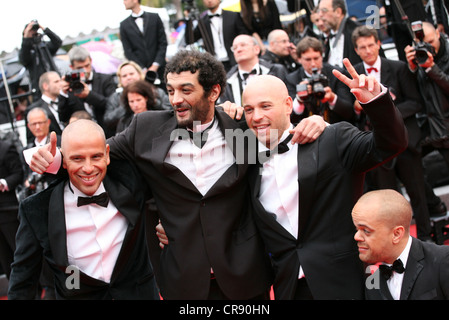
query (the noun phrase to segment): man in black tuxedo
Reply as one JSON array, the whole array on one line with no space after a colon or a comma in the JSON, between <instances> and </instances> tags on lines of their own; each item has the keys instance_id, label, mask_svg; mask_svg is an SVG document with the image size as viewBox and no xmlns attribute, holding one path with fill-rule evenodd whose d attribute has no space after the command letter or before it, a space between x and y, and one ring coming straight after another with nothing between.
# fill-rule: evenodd
<instances>
[{"instance_id":1,"label":"man in black tuxedo","mask_svg":"<svg viewBox=\"0 0 449 320\"><path fill-rule=\"evenodd\" d=\"M401 113L408 133L408 146L406 150L393 160L373 170L368 173L368 188L375 189L394 189L399 191L397 177L402 182L410 198L414 213L417 226L417 236L422 240L431 240L431 229L426 197L424 169L422 164L421 149L421 130L417 121L416 114L422 110L422 101L419 94L415 77L408 68L406 63L402 61L395 61L380 57L379 52L381 44L378 38L377 30L364 26L360 26L353 31L354 48L364 62L354 66L357 72L373 76L377 78L379 82L388 87L396 106ZM369 119L366 119L366 114L361 110L361 117L369 129Z\"/></svg>"},{"instance_id":2,"label":"man in black tuxedo","mask_svg":"<svg viewBox=\"0 0 449 320\"><path fill-rule=\"evenodd\" d=\"M256 38L245 34L242 35L238 35L234 40L231 49L237 64L231 68L227 74L227 83L225 92L220 98L220 102L229 101L238 105L241 106L241 96L245 87L247 82L253 77L264 74L270 74L278 77L284 81L288 73L282 65L259 59L260 51L260 47Z\"/></svg>"},{"instance_id":3,"label":"man in black tuxedo","mask_svg":"<svg viewBox=\"0 0 449 320\"><path fill-rule=\"evenodd\" d=\"M206 43L206 42L210 41L210 45L206 45L205 49L223 63L223 64L227 73L236 63L235 59L231 50L233 39L240 34L249 34L249 32L245 26L239 13L222 9L220 6L220 0L204 0L203 2L206 8L208 9L198 22L205 26L202 34L200 26L195 27L193 31L193 39L188 31L192 26L193 21L190 18L187 22L187 27L185 35L187 44L191 44L201 39Z\"/></svg>"},{"instance_id":4,"label":"man in black tuxedo","mask_svg":"<svg viewBox=\"0 0 449 320\"><path fill-rule=\"evenodd\" d=\"M373 265L381 263L378 270L367 278L365 284L366 299L374 300L449 300L449 246L439 245L424 242L410 236L410 227L412 216L412 209L408 201L399 192L389 189L383 189L369 192L363 195L357 202L352 211L353 222L356 228L356 233L354 237L358 244L360 259L367 264Z\"/></svg>"},{"instance_id":5,"label":"man in black tuxedo","mask_svg":"<svg viewBox=\"0 0 449 320\"><path fill-rule=\"evenodd\" d=\"M286 83L290 97L294 100L293 110L291 116L292 123L297 123L302 119L314 114L322 116L328 123L335 123L341 121L347 121L354 124L356 119L356 114L354 110L355 99L346 86L333 75L332 70L337 69L343 72L340 68L323 62L323 53L324 49L321 41L313 37L305 37L299 41L296 48L298 59L300 65L299 69L287 75ZM313 89L314 83L322 84L320 91ZM298 92L297 85L303 85L305 90ZM315 81L318 77L325 80Z\"/></svg>"},{"instance_id":6,"label":"man in black tuxedo","mask_svg":"<svg viewBox=\"0 0 449 320\"><path fill-rule=\"evenodd\" d=\"M346 58L345 63L352 80L335 70L335 75L349 87L373 120L373 133L362 132L347 122L340 122L327 126L315 142L303 145L291 145L288 141L289 137L288 130L291 126L290 117L293 102L284 83L279 79L269 75L257 77L249 83L243 94L243 104L247 124L256 135L259 142L260 166L250 171L250 191L258 227L272 260L275 276L273 287L276 299L363 299L363 267L357 256L357 248L353 236L353 226L350 213L353 205L362 193L365 172L390 159L405 149L407 141L406 131L401 117L386 91L373 79L356 73Z\"/></svg>"},{"instance_id":7,"label":"man in black tuxedo","mask_svg":"<svg viewBox=\"0 0 449 320\"><path fill-rule=\"evenodd\" d=\"M125 9L133 11L131 15L120 23L120 38L123 45L125 55L128 60L138 63L142 69L157 72L159 80L163 81L164 67L166 63L167 37L162 21L158 14L154 13L146 12L140 7L141 0L124 0Z\"/></svg>"},{"instance_id":8,"label":"man in black tuxedo","mask_svg":"<svg viewBox=\"0 0 449 320\"><path fill-rule=\"evenodd\" d=\"M0 140L0 267L8 279L10 278L11 266L16 245L15 237L19 224L17 216L19 204L16 194L16 187L22 183L24 174L21 160L18 153L15 145L9 141L5 140Z\"/></svg>"},{"instance_id":9,"label":"man in black tuxedo","mask_svg":"<svg viewBox=\"0 0 449 320\"><path fill-rule=\"evenodd\" d=\"M289 34L285 30L281 29L273 29L268 35L267 42L268 40L268 46L264 53L262 54L261 59L270 62L274 64L278 64L282 65L285 69L287 73L291 73L298 69L300 65L295 59L293 54L296 49L294 45L290 40Z\"/></svg>"},{"instance_id":10,"label":"man in black tuxedo","mask_svg":"<svg viewBox=\"0 0 449 320\"><path fill-rule=\"evenodd\" d=\"M67 171L68 175L41 192L27 198L21 202L19 210L20 224L17 234L17 244L9 284L8 299L33 299L43 257L53 270L57 298L64 299L159 299L156 283L146 244L144 214L146 194L147 189L130 163L109 161L109 146L105 142L104 132L100 126L91 120L80 119L67 126L62 134L61 151L63 155L63 166ZM51 133L52 146L56 148L56 135Z\"/></svg>"},{"instance_id":11,"label":"man in black tuxedo","mask_svg":"<svg viewBox=\"0 0 449 320\"><path fill-rule=\"evenodd\" d=\"M353 65L354 65L362 61L355 51L351 38L352 32L359 24L347 17L347 12L345 0L321 0L319 4L318 10L320 17L324 23L330 30L329 39L326 43L326 47L324 57L324 61L336 66L343 67L342 62L343 58L348 58Z\"/></svg>"},{"instance_id":12,"label":"man in black tuxedo","mask_svg":"<svg viewBox=\"0 0 449 320\"><path fill-rule=\"evenodd\" d=\"M69 86L67 75L64 79L63 89L63 94L68 97L73 97L81 102L81 107L79 107L75 110L71 110L71 112L66 120L64 116L64 121L68 121L72 113L79 110L86 110L91 115L93 120L97 122L105 131L107 137L113 135L104 124L104 116L108 99L115 91L117 87L113 75L99 73L94 70L92 66L92 59L89 52L86 48L79 46L75 46L70 49L68 54L72 70L83 70L80 82L81 85L79 90Z\"/></svg>"},{"instance_id":13,"label":"man in black tuxedo","mask_svg":"<svg viewBox=\"0 0 449 320\"><path fill-rule=\"evenodd\" d=\"M34 142L35 137L32 133L28 126L28 119L27 115L30 110L36 107L43 108L46 112L50 121L50 126L49 128L50 132L54 132L60 136L64 128L70 117L71 113L82 108L83 108L82 103L76 97L61 95L63 83L59 74L53 70L42 74L39 80L39 86L42 93L40 98L27 107L25 120L27 125L27 144Z\"/></svg>"}]
</instances>

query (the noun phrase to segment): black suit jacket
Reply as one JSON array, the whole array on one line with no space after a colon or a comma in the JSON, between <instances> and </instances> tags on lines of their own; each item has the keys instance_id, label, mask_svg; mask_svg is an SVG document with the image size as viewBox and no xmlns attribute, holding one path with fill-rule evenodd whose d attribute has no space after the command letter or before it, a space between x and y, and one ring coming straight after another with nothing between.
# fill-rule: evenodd
<instances>
[{"instance_id":1,"label":"black suit jacket","mask_svg":"<svg viewBox=\"0 0 449 320\"><path fill-rule=\"evenodd\" d=\"M317 140L312 143L298 146L299 224L298 238L294 237L277 222L274 214L266 211L258 199L261 181L260 168L253 168L250 179L251 192L259 228L268 251L271 255L275 272L274 291L276 299L293 299L298 279L299 267L303 268L308 285L315 299L364 299L364 272L354 237L354 227L351 216L352 207L362 194L365 172L381 164L404 150L407 144L406 132L400 115L387 94L364 107L373 119L374 132L362 132L345 121L328 126Z\"/></svg>"},{"instance_id":2,"label":"black suit jacket","mask_svg":"<svg viewBox=\"0 0 449 320\"><path fill-rule=\"evenodd\" d=\"M23 173L22 163L15 145L7 140L0 140L0 178L5 179L8 186L9 191L0 192L0 223L4 223L17 220L17 211L19 205L15 190L23 181L24 171Z\"/></svg>"},{"instance_id":3,"label":"black suit jacket","mask_svg":"<svg viewBox=\"0 0 449 320\"><path fill-rule=\"evenodd\" d=\"M107 103L108 99L115 91L117 87L113 75L98 73L92 70L93 74L92 83L92 88L90 92L86 98L79 100L92 106L95 119L99 125L103 127L107 136L111 134L107 131L107 127L105 127L103 121ZM81 111L85 109L83 104ZM70 113L69 119L71 115Z\"/></svg>"},{"instance_id":4,"label":"black suit jacket","mask_svg":"<svg viewBox=\"0 0 449 320\"><path fill-rule=\"evenodd\" d=\"M417 87L416 76L410 72L406 63L401 61L390 60L385 58L381 58L380 82L392 92L395 97L394 103L401 113L408 132L408 149L415 154L421 152L421 130L416 119L416 115L422 108L422 100ZM360 74L367 74L367 73L362 62L354 66L355 70ZM363 112L361 116L361 122L366 123L366 114Z\"/></svg>"},{"instance_id":5,"label":"black suit jacket","mask_svg":"<svg viewBox=\"0 0 449 320\"><path fill-rule=\"evenodd\" d=\"M120 35L126 58L137 63L143 68L148 68L155 62L159 63L160 66L158 70L159 79L163 79L163 66L165 66L165 58L167 47L167 36L161 19L157 13L144 12L143 16L144 24L144 33L142 34L136 24L134 19L131 15L120 23Z\"/></svg>"},{"instance_id":6,"label":"black suit jacket","mask_svg":"<svg viewBox=\"0 0 449 320\"><path fill-rule=\"evenodd\" d=\"M449 300L449 246L427 243L412 237L412 243L407 262L401 289L400 300ZM366 288L366 298L369 300L392 300L393 298L388 288L385 278L377 270L372 277L378 281L379 286L375 286L371 289Z\"/></svg>"},{"instance_id":7,"label":"black suit jacket","mask_svg":"<svg viewBox=\"0 0 449 320\"><path fill-rule=\"evenodd\" d=\"M225 10L222 10L222 19L223 23L222 28L224 43L231 65L235 65L236 62L233 54L231 50L232 44L235 37L241 34L249 34L249 32L245 26L241 17L239 13ZM211 24L209 16L206 14L200 18L203 22L207 32L207 34L213 45L212 35ZM196 27L193 32L194 34L193 42L195 42L202 38L203 36L200 31L200 27ZM189 38L188 32L186 32L186 43L188 44L192 42ZM209 52L214 55L216 52Z\"/></svg>"},{"instance_id":8,"label":"black suit jacket","mask_svg":"<svg viewBox=\"0 0 449 320\"><path fill-rule=\"evenodd\" d=\"M112 157L120 157L136 163L139 170L149 185L159 211L161 221L170 242L164 249L160 258L160 270L158 275L158 282L163 299L206 299L209 291L211 267L213 270L218 284L226 296L231 299L248 299L261 294L271 286L271 272L269 263L252 217L248 191L247 174L249 165L241 162L232 164L203 197L193 183L175 166L165 163L166 156L172 144L170 137L177 126L177 121L172 111L152 111L136 115L128 128L123 132L109 139ZM239 125L222 111L217 109L215 113L219 126L235 155L238 145L229 134L225 135L225 129L239 129Z\"/></svg>"},{"instance_id":9,"label":"black suit jacket","mask_svg":"<svg viewBox=\"0 0 449 320\"><path fill-rule=\"evenodd\" d=\"M63 195L67 178L58 181L42 192L31 196L22 201L19 208L20 224L17 236L17 245L9 285L8 299L34 299L42 262L42 256L48 262L54 274L57 298L68 299L159 299L146 243L144 219L145 200L144 185L140 183L139 177L131 166L125 162L111 161L104 182L105 189L109 193L111 200L120 212L130 222L109 284L80 272L80 289L70 289L66 286L67 282L72 283L70 278L71 272L67 273L68 262Z\"/></svg>"}]
</instances>

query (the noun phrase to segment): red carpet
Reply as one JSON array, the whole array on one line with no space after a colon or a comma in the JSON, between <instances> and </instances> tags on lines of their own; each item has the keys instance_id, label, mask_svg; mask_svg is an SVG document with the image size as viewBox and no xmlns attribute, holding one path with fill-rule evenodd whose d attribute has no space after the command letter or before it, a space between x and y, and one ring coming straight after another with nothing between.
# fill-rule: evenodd
<instances>
[{"instance_id":1,"label":"red carpet","mask_svg":"<svg viewBox=\"0 0 449 320\"><path fill-rule=\"evenodd\" d=\"M413 237L416 237L416 225L411 225L411 229L410 232ZM272 300L274 299L274 295L273 290L271 290L270 295L270 296ZM0 300L7 300L7 297L5 296L0 296ZM444 243L444 245L449 245L449 240L446 240ZM372 271L375 271L375 267L373 267Z\"/></svg>"}]
</instances>

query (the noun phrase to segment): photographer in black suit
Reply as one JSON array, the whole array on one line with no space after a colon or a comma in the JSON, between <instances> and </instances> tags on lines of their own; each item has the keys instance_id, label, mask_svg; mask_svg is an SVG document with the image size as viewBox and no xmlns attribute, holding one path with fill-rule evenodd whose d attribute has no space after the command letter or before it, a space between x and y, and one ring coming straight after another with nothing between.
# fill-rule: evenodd
<instances>
[{"instance_id":1,"label":"photographer in black suit","mask_svg":"<svg viewBox=\"0 0 449 320\"><path fill-rule=\"evenodd\" d=\"M344 120L350 122L354 122L356 116L353 105L355 100L348 88L333 75L332 70L336 69L344 72L339 68L323 62L323 55L324 49L322 43L317 39L313 37L305 37L298 43L297 48L298 62L302 65L299 69L287 75L286 83L290 97L294 100L293 111L291 115L292 122L296 123L310 115L315 114L323 116L324 120L330 123L334 123ZM297 89L298 84L302 85L304 89L299 95Z\"/></svg>"},{"instance_id":2,"label":"photographer in black suit","mask_svg":"<svg viewBox=\"0 0 449 320\"><path fill-rule=\"evenodd\" d=\"M449 168L449 120L447 116L449 113L449 41L446 36L442 34L431 24L427 22L422 22L422 35L415 24L416 35L418 39L422 36L422 41L416 43L419 45L410 45L405 48L405 53L409 68L416 73L418 84L418 88L424 102L424 108L420 118L422 121L421 126L424 139L422 143L423 144L422 157L435 149L440 153L448 166ZM445 215L447 210L444 204L433 192L429 185L427 185L427 196L428 204L432 211Z\"/></svg>"},{"instance_id":3,"label":"photographer in black suit","mask_svg":"<svg viewBox=\"0 0 449 320\"><path fill-rule=\"evenodd\" d=\"M86 48L77 46L71 49L68 53L72 71L71 75L66 75L64 79L65 83L63 90L67 96L75 96L82 102L83 106L80 110L84 109L91 114L92 118L104 129L107 137L114 133L109 133L103 123L104 116L108 99L116 90L116 84L113 75L109 75L95 72L92 66L92 59L89 52ZM76 81L72 81L75 77Z\"/></svg>"},{"instance_id":4,"label":"photographer in black suit","mask_svg":"<svg viewBox=\"0 0 449 320\"><path fill-rule=\"evenodd\" d=\"M421 111L423 103L419 94L415 77L408 69L406 62L390 60L380 57L379 53L381 46L376 29L365 26L360 26L355 29L352 36L355 48L363 62L354 66L356 72L374 76L381 83L389 89L396 106L401 113L408 133L408 148L395 159L371 171L367 175L368 189L393 189L400 191L397 180L399 178L409 195L415 218L418 238L422 240L430 240L431 228L426 199L425 184L421 153L421 130L418 125L416 114ZM361 111L360 117L368 130L372 129L365 113Z\"/></svg>"},{"instance_id":5,"label":"photographer in black suit","mask_svg":"<svg viewBox=\"0 0 449 320\"><path fill-rule=\"evenodd\" d=\"M31 88L35 90L33 94L33 99L39 99L41 94L38 83L40 77L44 72L51 71L58 71L53 60L53 57L62 44L61 38L48 28L43 27L36 19L27 24L23 32L22 46L19 52L19 61L28 71L30 76ZM49 37L50 41L42 41L43 34ZM43 31L43 33L39 33L39 29Z\"/></svg>"}]
</instances>

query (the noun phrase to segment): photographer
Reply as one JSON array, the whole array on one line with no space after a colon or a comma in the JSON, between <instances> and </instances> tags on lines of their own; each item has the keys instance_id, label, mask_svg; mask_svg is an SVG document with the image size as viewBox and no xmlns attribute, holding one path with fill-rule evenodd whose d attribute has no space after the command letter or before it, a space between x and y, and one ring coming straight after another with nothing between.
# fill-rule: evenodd
<instances>
[{"instance_id":1,"label":"photographer","mask_svg":"<svg viewBox=\"0 0 449 320\"><path fill-rule=\"evenodd\" d=\"M425 103L423 114L425 121L422 126L424 137L423 146L424 144L423 156L430 151L434 149L439 150L449 167L449 120L447 116L449 113L449 44L447 37L434 28L433 25L427 22L422 22L422 31L415 28L415 34L419 42L412 46L406 46L405 51L408 64L411 71L416 72L418 81L419 90ZM427 59L423 58L423 53L427 53Z\"/></svg>"},{"instance_id":2,"label":"photographer","mask_svg":"<svg viewBox=\"0 0 449 320\"><path fill-rule=\"evenodd\" d=\"M36 19L27 24L23 32L22 46L19 52L19 61L28 71L30 76L31 88L35 90L33 93L33 100L39 99L41 95L38 84L40 76L45 72L50 71L57 71L53 58L57 51L62 46L62 39L48 28L44 28ZM51 42L42 41L43 35L47 35ZM38 31L43 30L43 34Z\"/></svg>"},{"instance_id":3,"label":"photographer","mask_svg":"<svg viewBox=\"0 0 449 320\"><path fill-rule=\"evenodd\" d=\"M422 157L435 150L439 152L449 168L449 120L447 116L449 113L449 42L447 37L435 29L433 25L427 22L422 22L422 29L419 22L414 22L412 25L416 40L413 46L408 45L404 50L410 70L416 73L418 82L418 88L420 93L423 98L424 104L422 113L417 116L420 121L423 136L422 147ZM426 188L428 205L432 215L438 214L445 215L447 211L445 204L437 197L428 183L426 183ZM427 59L424 57L427 53Z\"/></svg>"},{"instance_id":4,"label":"photographer","mask_svg":"<svg viewBox=\"0 0 449 320\"><path fill-rule=\"evenodd\" d=\"M343 85L332 73L333 68L339 70L339 68L323 62L323 46L319 39L311 37L305 37L298 43L297 48L298 62L302 65L299 69L287 75L286 81L289 94L294 100L293 111L291 117L291 122L296 123L310 115L315 114L323 116L324 120L330 123L342 121L355 122L356 116L353 106L355 99L346 86Z\"/></svg>"},{"instance_id":5,"label":"photographer","mask_svg":"<svg viewBox=\"0 0 449 320\"><path fill-rule=\"evenodd\" d=\"M108 136L114 134L107 130L103 123L104 116L108 97L112 95L116 89L116 84L113 75L102 74L94 71L92 65L92 60L89 51L83 47L76 46L71 49L68 54L72 70L72 72L64 77L63 91L66 96L73 96L79 99L84 105L84 109L91 114L92 118L103 128Z\"/></svg>"}]
</instances>

